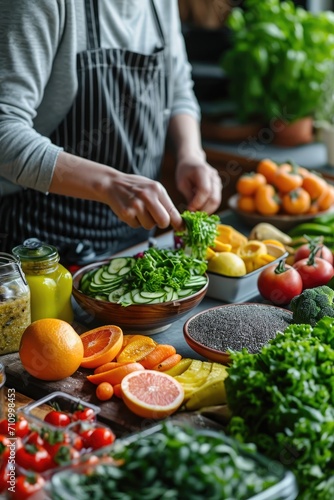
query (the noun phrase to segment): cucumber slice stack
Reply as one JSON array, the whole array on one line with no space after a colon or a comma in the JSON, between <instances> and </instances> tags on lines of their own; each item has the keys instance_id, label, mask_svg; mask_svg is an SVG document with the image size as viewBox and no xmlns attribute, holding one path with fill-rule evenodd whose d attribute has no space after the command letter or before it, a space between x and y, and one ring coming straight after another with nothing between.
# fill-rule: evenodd
<instances>
[{"instance_id":1,"label":"cucumber slice stack","mask_svg":"<svg viewBox=\"0 0 334 500\"><path fill-rule=\"evenodd\" d=\"M158 290L153 292L136 288L129 291L126 285L129 281L128 276L136 261L135 257L120 257L112 259L109 263L103 265L84 274L81 280L79 290L85 294L93 297L97 299L124 305L125 306L135 304L153 304L171 301L187 297L193 294L202 288L207 282L206 276L202 275L191 275L182 288L177 291L169 286L165 286Z\"/></svg>"}]
</instances>

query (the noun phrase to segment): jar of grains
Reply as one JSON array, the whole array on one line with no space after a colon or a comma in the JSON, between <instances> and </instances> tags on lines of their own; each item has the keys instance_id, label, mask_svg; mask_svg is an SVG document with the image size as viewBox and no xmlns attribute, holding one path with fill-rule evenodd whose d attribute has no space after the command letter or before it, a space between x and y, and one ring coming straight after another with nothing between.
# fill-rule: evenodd
<instances>
[{"instance_id":1,"label":"jar of grains","mask_svg":"<svg viewBox=\"0 0 334 500\"><path fill-rule=\"evenodd\" d=\"M22 245L13 248L12 252L20 261L30 289L31 297L31 322L44 318L57 318L70 323L73 321L73 310L71 302L72 290L72 274L63 266L59 263L60 257L57 248L41 241L36 238L31 238L24 241Z\"/></svg>"},{"instance_id":2,"label":"jar of grains","mask_svg":"<svg viewBox=\"0 0 334 500\"><path fill-rule=\"evenodd\" d=\"M18 352L22 334L26 328L31 323L30 302L30 290L18 260L13 255L5 253L0 253L0 355L13 352Z\"/></svg>"}]
</instances>

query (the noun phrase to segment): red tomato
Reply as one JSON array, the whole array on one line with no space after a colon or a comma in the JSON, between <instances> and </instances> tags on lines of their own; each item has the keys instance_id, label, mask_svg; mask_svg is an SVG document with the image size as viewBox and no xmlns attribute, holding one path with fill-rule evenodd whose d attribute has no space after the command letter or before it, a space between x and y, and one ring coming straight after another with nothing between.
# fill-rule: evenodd
<instances>
[{"instance_id":1,"label":"red tomato","mask_svg":"<svg viewBox=\"0 0 334 500\"><path fill-rule=\"evenodd\" d=\"M34 431L30 433L25 442L31 444L42 446L44 445L44 441L43 439L37 431Z\"/></svg>"},{"instance_id":2,"label":"red tomato","mask_svg":"<svg viewBox=\"0 0 334 500\"><path fill-rule=\"evenodd\" d=\"M80 432L80 436L82 440L83 446L85 448L89 448L90 446L90 437L94 429L95 428L88 428L90 429L86 429Z\"/></svg>"},{"instance_id":3,"label":"red tomato","mask_svg":"<svg viewBox=\"0 0 334 500\"><path fill-rule=\"evenodd\" d=\"M89 421L94 421L95 419L95 412L92 408L86 407L88 408L80 408L73 413L72 418L73 421L80 421L84 420L84 421L88 420Z\"/></svg>"},{"instance_id":4,"label":"red tomato","mask_svg":"<svg viewBox=\"0 0 334 500\"><path fill-rule=\"evenodd\" d=\"M89 437L89 447L90 447L94 450L96 450L105 446L111 445L114 441L115 440L115 436L113 432L109 429L104 427L98 427L93 430Z\"/></svg>"},{"instance_id":5,"label":"red tomato","mask_svg":"<svg viewBox=\"0 0 334 500\"><path fill-rule=\"evenodd\" d=\"M8 490L8 485L7 481L9 480L7 463L6 466L1 466L0 469L0 494L4 492L6 490Z\"/></svg>"},{"instance_id":6,"label":"red tomato","mask_svg":"<svg viewBox=\"0 0 334 500\"><path fill-rule=\"evenodd\" d=\"M14 433L13 436L22 438L26 436L30 431L30 427L28 422L25 417L21 416L16 416L16 418L15 423L9 423L7 419L4 419L0 421L0 434L8 435Z\"/></svg>"},{"instance_id":7,"label":"red tomato","mask_svg":"<svg viewBox=\"0 0 334 500\"><path fill-rule=\"evenodd\" d=\"M21 475L17 476L15 483L15 492L11 494L10 499L15 500L24 500L30 498L33 494L35 499L43 497L39 497L35 496L35 494L43 489L45 482L44 478L38 474L30 474L28 475Z\"/></svg>"},{"instance_id":8,"label":"red tomato","mask_svg":"<svg viewBox=\"0 0 334 500\"><path fill-rule=\"evenodd\" d=\"M312 288L319 286L326 285L334 275L334 269L332 265L327 261L320 258L316 257L314 258L306 258L298 261L292 266L297 270L300 275L302 279L303 285L303 289Z\"/></svg>"},{"instance_id":9,"label":"red tomato","mask_svg":"<svg viewBox=\"0 0 334 500\"><path fill-rule=\"evenodd\" d=\"M10 449L9 447L12 443L8 437L4 435L0 435L0 466L5 466L7 463L8 459L10 455Z\"/></svg>"},{"instance_id":10,"label":"red tomato","mask_svg":"<svg viewBox=\"0 0 334 500\"><path fill-rule=\"evenodd\" d=\"M68 414L64 412L56 410L52 410L44 417L44 421L51 424L52 425L58 427L64 427L70 424L71 423L71 419Z\"/></svg>"},{"instance_id":11,"label":"red tomato","mask_svg":"<svg viewBox=\"0 0 334 500\"><path fill-rule=\"evenodd\" d=\"M50 468L51 468L52 464L50 455L44 447L37 445L30 444L26 444L16 451L16 461L18 465L27 470L31 470L35 472L41 472L45 471Z\"/></svg>"},{"instance_id":12,"label":"red tomato","mask_svg":"<svg viewBox=\"0 0 334 500\"><path fill-rule=\"evenodd\" d=\"M62 466L68 464L75 459L80 457L80 452L69 444L58 443L57 445L54 445L52 452L52 461L54 467Z\"/></svg>"},{"instance_id":13,"label":"red tomato","mask_svg":"<svg viewBox=\"0 0 334 500\"><path fill-rule=\"evenodd\" d=\"M58 431L46 431L43 436L43 444L44 448L48 451L51 457L56 453L61 445L67 445L71 443L71 438L69 433L64 432L56 430Z\"/></svg>"},{"instance_id":14,"label":"red tomato","mask_svg":"<svg viewBox=\"0 0 334 500\"><path fill-rule=\"evenodd\" d=\"M334 261L333 255L331 249L324 245L320 245L318 250L316 252L316 257L321 258L326 260L331 264L333 265ZM303 259L308 258L311 252L311 248L309 244L304 244L297 249L294 255L294 264L298 261Z\"/></svg>"},{"instance_id":15,"label":"red tomato","mask_svg":"<svg viewBox=\"0 0 334 500\"><path fill-rule=\"evenodd\" d=\"M262 270L258 278L258 282L257 283L260 294L266 299L271 301L274 305L285 305L289 304L292 298L300 294L303 288L303 283L300 274L293 267L288 265L282 259L277 266L274 264Z\"/></svg>"}]
</instances>

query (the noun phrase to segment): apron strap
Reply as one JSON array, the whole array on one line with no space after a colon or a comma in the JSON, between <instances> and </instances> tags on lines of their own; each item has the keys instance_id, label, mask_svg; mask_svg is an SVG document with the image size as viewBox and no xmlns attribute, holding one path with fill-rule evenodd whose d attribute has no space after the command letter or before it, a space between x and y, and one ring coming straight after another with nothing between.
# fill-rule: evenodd
<instances>
[{"instance_id":1,"label":"apron strap","mask_svg":"<svg viewBox=\"0 0 334 500\"><path fill-rule=\"evenodd\" d=\"M86 21L87 31L87 46L88 50L99 49L101 44L100 37L100 29L98 9L98 4L99 0L85 0ZM153 0L151 0L151 5L157 30L162 42L162 47L165 47L165 37L159 17Z\"/></svg>"},{"instance_id":2,"label":"apron strap","mask_svg":"<svg viewBox=\"0 0 334 500\"><path fill-rule=\"evenodd\" d=\"M162 26L160 20L158 13L155 6L154 0L151 0L151 5L154 16L157 29L158 33L160 36L163 48L166 44L166 41Z\"/></svg>"},{"instance_id":3,"label":"apron strap","mask_svg":"<svg viewBox=\"0 0 334 500\"><path fill-rule=\"evenodd\" d=\"M86 23L87 31L87 49L92 50L100 47L100 27L98 15L98 0L85 0Z\"/></svg>"}]
</instances>

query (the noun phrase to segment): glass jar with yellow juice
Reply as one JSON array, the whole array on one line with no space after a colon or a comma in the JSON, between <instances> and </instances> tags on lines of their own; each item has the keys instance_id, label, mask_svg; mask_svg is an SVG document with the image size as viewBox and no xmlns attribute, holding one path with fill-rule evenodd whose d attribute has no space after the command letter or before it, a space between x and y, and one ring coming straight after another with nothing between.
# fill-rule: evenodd
<instances>
[{"instance_id":1,"label":"glass jar with yellow juice","mask_svg":"<svg viewBox=\"0 0 334 500\"><path fill-rule=\"evenodd\" d=\"M12 250L13 254L19 259L24 273L30 289L31 317L32 322L42 318L56 318L61 319L70 323L73 321L73 310L71 302L72 288L72 275L66 268L59 263L60 258L56 247L40 241L35 238L30 238L21 245L16 247Z\"/></svg>"}]
</instances>

